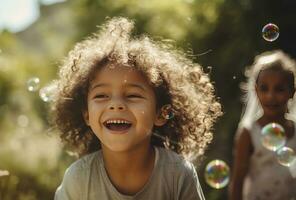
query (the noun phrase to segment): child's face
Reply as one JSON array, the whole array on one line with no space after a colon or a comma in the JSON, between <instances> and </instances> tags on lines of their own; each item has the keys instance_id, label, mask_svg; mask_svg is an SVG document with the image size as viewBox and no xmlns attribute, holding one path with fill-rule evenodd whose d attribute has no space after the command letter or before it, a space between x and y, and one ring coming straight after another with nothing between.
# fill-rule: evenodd
<instances>
[{"instance_id":1,"label":"child's face","mask_svg":"<svg viewBox=\"0 0 296 200\"><path fill-rule=\"evenodd\" d=\"M91 128L101 142L103 148L107 148L113 151L124 151L129 150L138 146L147 146L150 142L151 132L154 125L159 126L163 125L166 122L157 114L156 105L155 94L152 87L141 73L132 67L117 66L114 68L104 67L97 71L90 85L87 100L87 109L84 113L84 117L86 122Z\"/></svg>"},{"instance_id":2,"label":"child's face","mask_svg":"<svg viewBox=\"0 0 296 200\"><path fill-rule=\"evenodd\" d=\"M291 86L292 83L289 83L286 74L281 71L269 70L264 70L260 72L257 81L256 88L256 92L262 107L265 115L273 118L282 116L286 113L287 109L287 103L289 99L293 97L294 91L292 91Z\"/></svg>"}]
</instances>

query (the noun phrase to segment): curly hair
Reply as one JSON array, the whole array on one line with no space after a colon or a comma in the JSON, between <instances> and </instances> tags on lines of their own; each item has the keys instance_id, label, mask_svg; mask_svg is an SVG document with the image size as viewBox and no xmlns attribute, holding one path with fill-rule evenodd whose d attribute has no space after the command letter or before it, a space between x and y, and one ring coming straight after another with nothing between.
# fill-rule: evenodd
<instances>
[{"instance_id":1,"label":"curly hair","mask_svg":"<svg viewBox=\"0 0 296 200\"><path fill-rule=\"evenodd\" d=\"M213 85L210 81L208 75L203 72L201 66L192 62L185 54L160 41L156 42L144 35L137 37L131 37L131 32L134 27L133 21L120 17L110 19L104 24L99 32L79 43L69 53L60 67L59 74L59 78L54 83L57 87L56 97L52 104L53 112L53 122L61 132L61 138L64 143L80 154L85 154L101 149L99 140L86 124L83 118L82 111L87 105L86 98L88 91L89 84L95 71L99 68L111 64L114 66L121 65L133 67L141 71L149 80L155 91L157 104L157 109L166 104L171 104L174 117L161 127L154 127L151 142L154 145L168 148L182 155L186 158L192 160L203 154L206 147L212 140L212 127L217 117L221 115L221 106L215 98Z\"/></svg>"}]
</instances>

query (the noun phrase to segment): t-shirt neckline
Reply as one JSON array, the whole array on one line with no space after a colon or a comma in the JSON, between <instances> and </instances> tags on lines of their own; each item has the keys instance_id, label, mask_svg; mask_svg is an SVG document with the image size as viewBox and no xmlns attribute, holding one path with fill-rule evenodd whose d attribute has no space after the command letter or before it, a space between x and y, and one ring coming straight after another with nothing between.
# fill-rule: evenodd
<instances>
[{"instance_id":1,"label":"t-shirt neckline","mask_svg":"<svg viewBox=\"0 0 296 200\"><path fill-rule=\"evenodd\" d=\"M102 173L103 178L103 182L108 185L108 189L109 187L112 191L112 193L116 194L116 196L120 199L132 199L134 198L144 191L149 187L150 183L151 183L157 167L158 167L159 159L159 151L157 147L154 147L155 152L155 156L154 165L152 172L148 180L139 192L138 192L134 195L125 195L121 193L115 188L110 179L104 166L104 162L102 152L102 150L100 150L99 163L100 170Z\"/></svg>"}]
</instances>

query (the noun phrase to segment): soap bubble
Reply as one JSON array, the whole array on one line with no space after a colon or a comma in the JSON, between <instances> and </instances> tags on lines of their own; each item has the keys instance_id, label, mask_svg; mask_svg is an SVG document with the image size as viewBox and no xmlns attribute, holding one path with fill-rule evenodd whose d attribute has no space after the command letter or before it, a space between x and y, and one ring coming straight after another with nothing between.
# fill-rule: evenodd
<instances>
[{"instance_id":1,"label":"soap bubble","mask_svg":"<svg viewBox=\"0 0 296 200\"><path fill-rule=\"evenodd\" d=\"M262 30L262 35L265 40L271 42L275 41L279 36L279 29L277 25L270 23L266 25L265 25Z\"/></svg>"},{"instance_id":2,"label":"soap bubble","mask_svg":"<svg viewBox=\"0 0 296 200\"><path fill-rule=\"evenodd\" d=\"M276 123L269 123L262 128L261 132L262 136L261 141L263 146L269 150L274 151L276 151L281 148L286 144L286 138L284 128L280 125Z\"/></svg>"},{"instance_id":3,"label":"soap bubble","mask_svg":"<svg viewBox=\"0 0 296 200\"><path fill-rule=\"evenodd\" d=\"M54 98L57 87L56 85L50 85L45 87L44 87L40 89L39 94L40 98L45 102L48 102L53 100Z\"/></svg>"},{"instance_id":4,"label":"soap bubble","mask_svg":"<svg viewBox=\"0 0 296 200\"><path fill-rule=\"evenodd\" d=\"M34 77L30 78L27 82L27 87L28 91L33 92L37 91L39 89L40 85L40 79L37 77Z\"/></svg>"},{"instance_id":5,"label":"soap bubble","mask_svg":"<svg viewBox=\"0 0 296 200\"><path fill-rule=\"evenodd\" d=\"M169 104L167 104L163 106L161 110L162 116L164 118L168 120L173 118L174 116L172 109L172 106Z\"/></svg>"},{"instance_id":6,"label":"soap bubble","mask_svg":"<svg viewBox=\"0 0 296 200\"><path fill-rule=\"evenodd\" d=\"M208 185L214 188L219 189L220 189L226 186L229 182L229 177L230 171L229 167L224 161L216 159L208 163L205 170L205 179Z\"/></svg>"},{"instance_id":7,"label":"soap bubble","mask_svg":"<svg viewBox=\"0 0 296 200\"><path fill-rule=\"evenodd\" d=\"M276 152L278 161L281 165L289 167L294 161L296 157L294 150L288 147L283 147L281 148Z\"/></svg>"}]
</instances>

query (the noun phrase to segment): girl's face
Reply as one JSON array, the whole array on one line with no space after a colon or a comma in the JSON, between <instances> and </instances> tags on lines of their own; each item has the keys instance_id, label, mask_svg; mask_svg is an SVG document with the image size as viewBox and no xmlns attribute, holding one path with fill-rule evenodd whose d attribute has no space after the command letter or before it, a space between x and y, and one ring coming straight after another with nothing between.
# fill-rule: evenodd
<instances>
[{"instance_id":1,"label":"girl's face","mask_svg":"<svg viewBox=\"0 0 296 200\"><path fill-rule=\"evenodd\" d=\"M281 71L269 70L262 70L259 74L257 81L256 88L256 92L264 112L264 115L273 118L282 117L287 111L287 103L289 99L293 97L294 91L292 91L291 86L292 83L290 83L285 73Z\"/></svg>"},{"instance_id":2,"label":"girl's face","mask_svg":"<svg viewBox=\"0 0 296 200\"><path fill-rule=\"evenodd\" d=\"M118 66L111 68L107 66L98 70L94 75L94 79L91 81L87 98L87 109L83 114L86 122L99 139L101 142L102 148L107 148L113 151L126 151L138 147L142 147L149 146L150 142L151 132L154 125L161 126L165 123L165 120L158 115L156 108L155 94L152 87L141 73L132 67Z\"/></svg>"}]
</instances>

